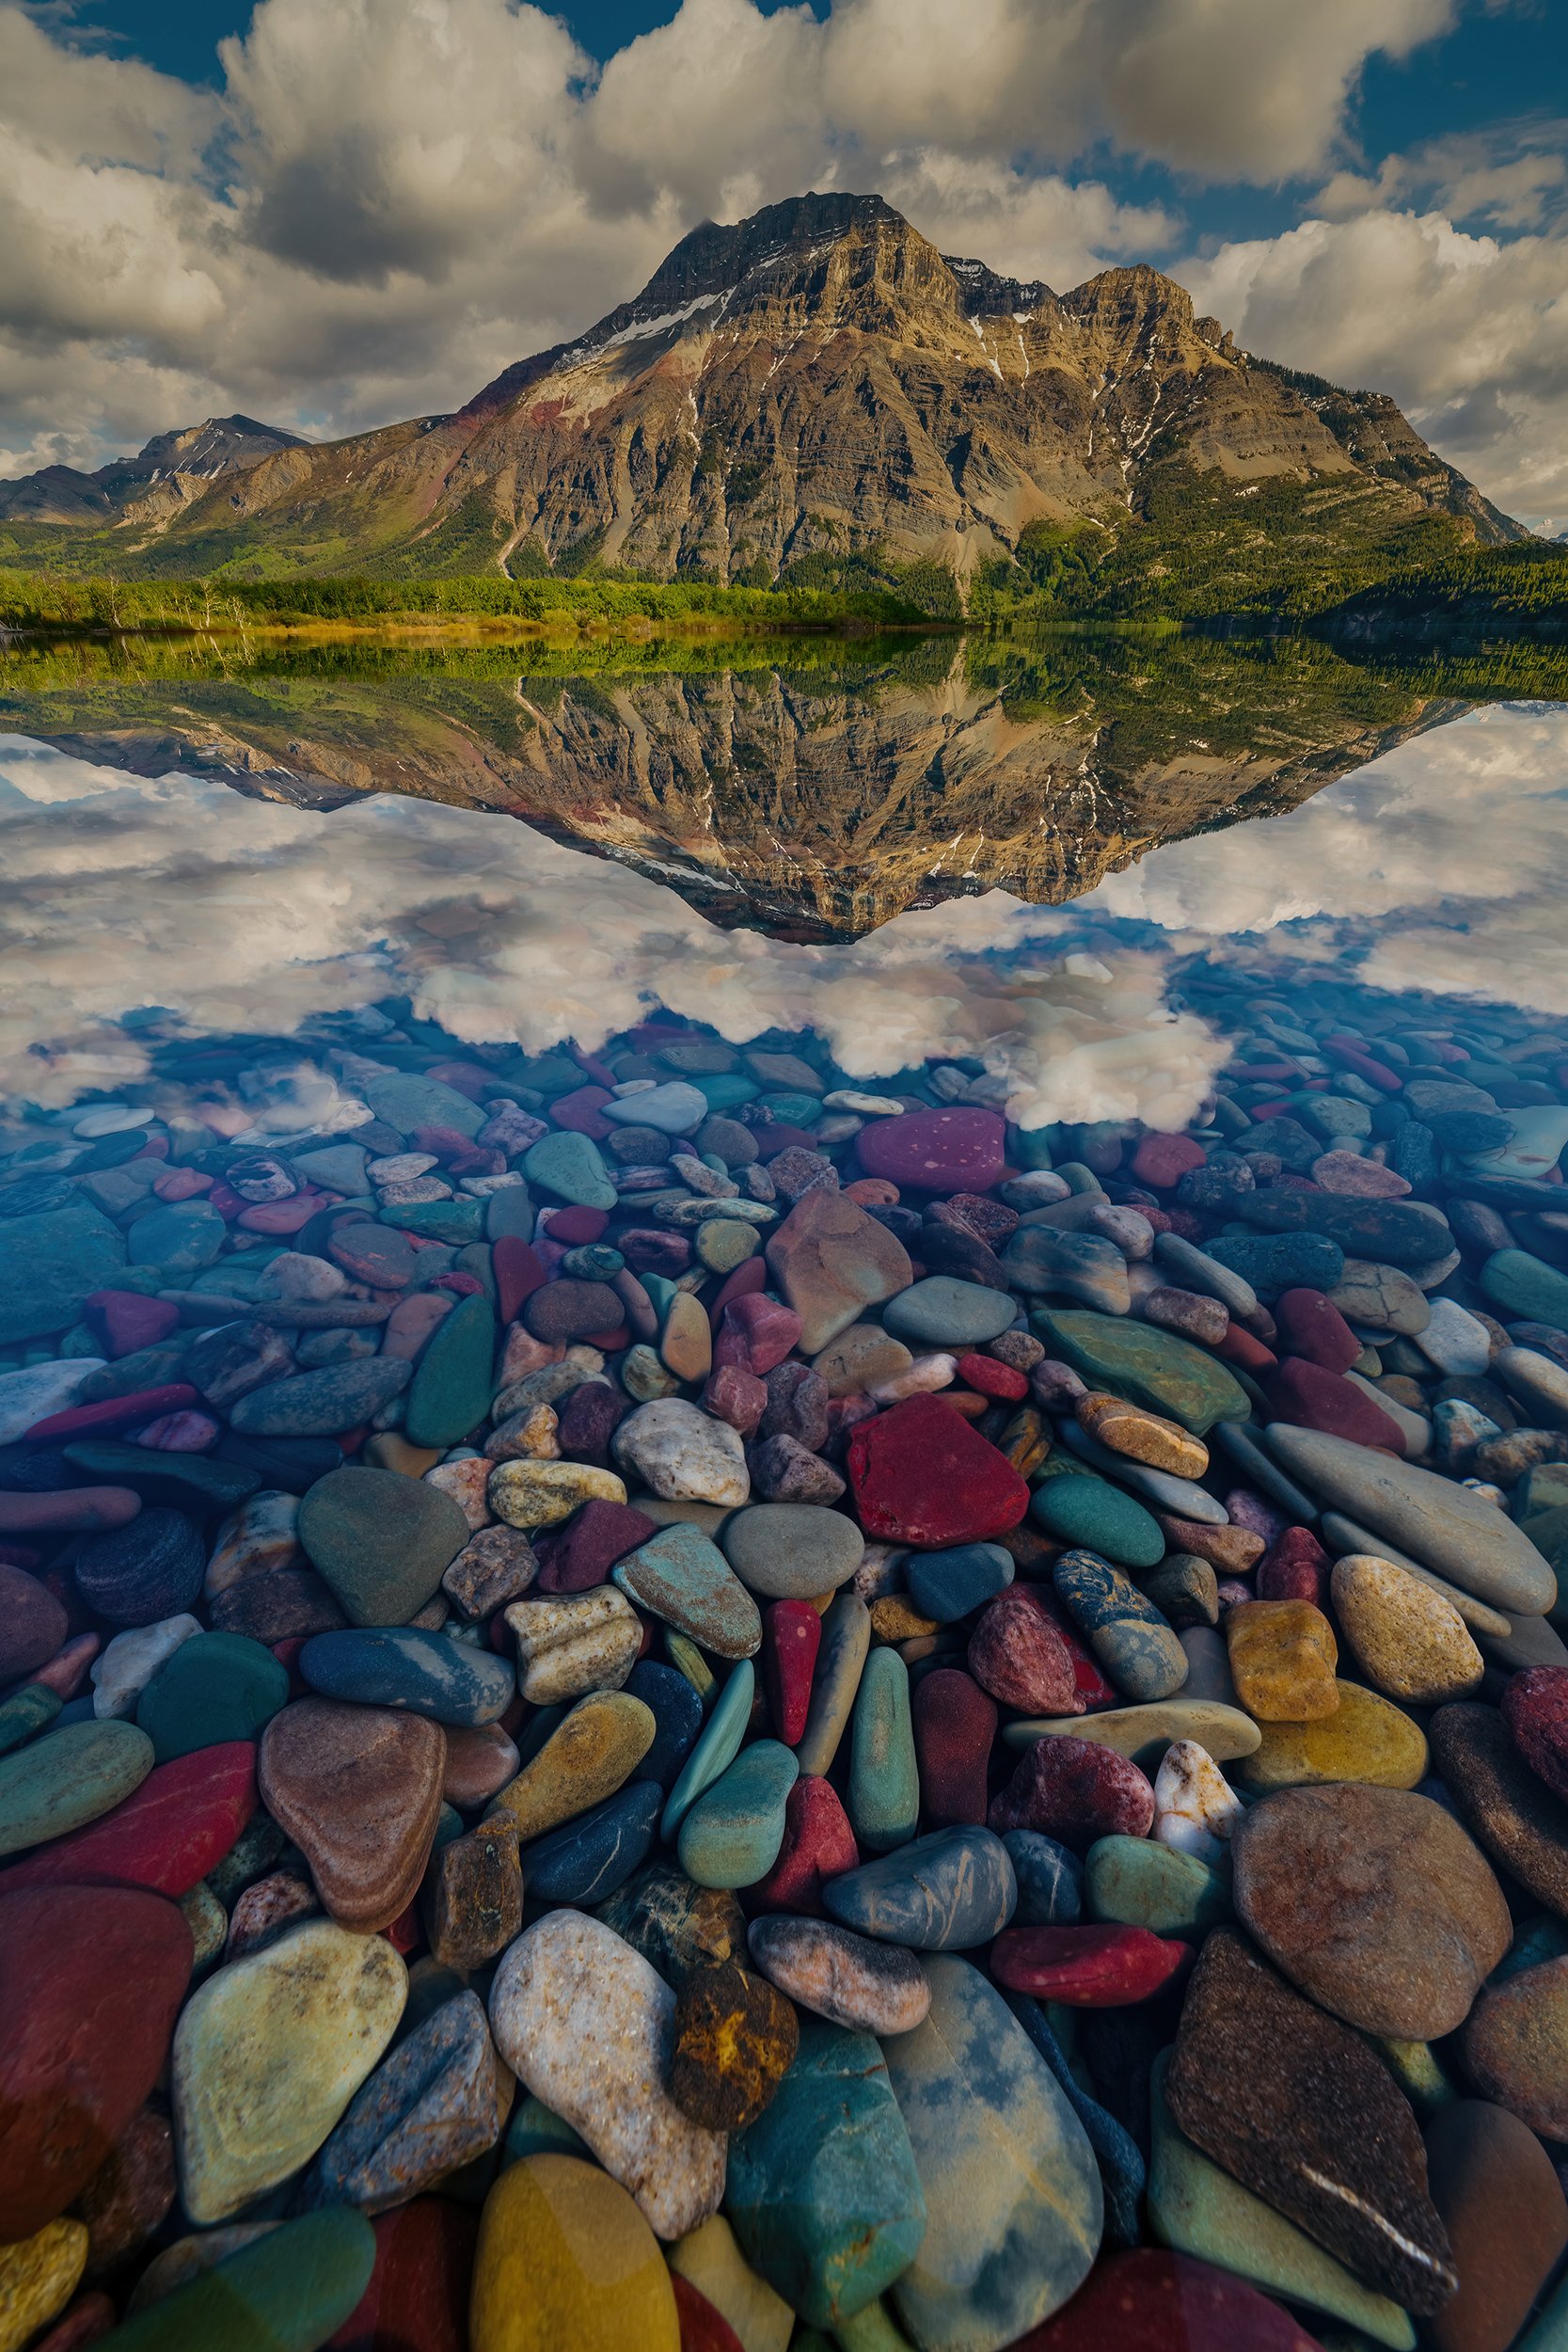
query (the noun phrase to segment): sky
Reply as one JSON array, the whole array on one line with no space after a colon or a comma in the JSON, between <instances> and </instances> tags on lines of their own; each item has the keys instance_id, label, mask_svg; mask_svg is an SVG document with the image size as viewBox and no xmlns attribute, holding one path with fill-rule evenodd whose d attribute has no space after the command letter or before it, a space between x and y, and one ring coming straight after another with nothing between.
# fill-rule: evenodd
<instances>
[{"instance_id":1,"label":"sky","mask_svg":"<svg viewBox=\"0 0 1568 2352\"><path fill-rule=\"evenodd\" d=\"M55 462L91 468L164 430L236 410L324 438L458 405L506 364L585 326L637 291L675 240L700 218L732 219L810 186L879 190L942 247L1066 289L1109 264L1154 262L1258 354L1393 395L1434 445L1503 507L1536 527L1568 528L1568 0L580 0L555 9L499 0L0 0L0 477Z\"/></svg>"}]
</instances>

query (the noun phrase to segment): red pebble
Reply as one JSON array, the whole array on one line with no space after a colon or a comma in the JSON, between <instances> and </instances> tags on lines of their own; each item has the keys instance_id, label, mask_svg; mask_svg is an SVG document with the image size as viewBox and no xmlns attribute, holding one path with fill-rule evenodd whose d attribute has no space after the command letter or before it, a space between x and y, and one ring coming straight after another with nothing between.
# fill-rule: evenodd
<instances>
[{"instance_id":1,"label":"red pebble","mask_svg":"<svg viewBox=\"0 0 1568 2352\"><path fill-rule=\"evenodd\" d=\"M716 1369L706 1380L702 1400L705 1410L748 1438L754 1433L768 1406L768 1397L765 1382L739 1364L724 1364Z\"/></svg>"},{"instance_id":2,"label":"red pebble","mask_svg":"<svg viewBox=\"0 0 1568 2352\"><path fill-rule=\"evenodd\" d=\"M431 1065L426 1074L430 1079L451 1088L477 1104L483 1101L487 1090L495 1087L497 1083L494 1072L476 1062L455 1058Z\"/></svg>"},{"instance_id":3,"label":"red pebble","mask_svg":"<svg viewBox=\"0 0 1568 2352\"><path fill-rule=\"evenodd\" d=\"M468 1273L454 1269L434 1276L430 1288L449 1292L457 1297L478 1295L485 1287L477 1277Z\"/></svg>"},{"instance_id":4,"label":"red pebble","mask_svg":"<svg viewBox=\"0 0 1568 2352\"><path fill-rule=\"evenodd\" d=\"M1260 1599L1300 1599L1323 1610L1332 1564L1324 1548L1311 1530L1304 1526L1290 1526L1283 1531L1258 1567L1255 1580L1256 1597Z\"/></svg>"},{"instance_id":5,"label":"red pebble","mask_svg":"<svg viewBox=\"0 0 1568 2352\"><path fill-rule=\"evenodd\" d=\"M1063 1638L1060 1623L1033 1586L1014 1583L986 1605L969 1640L967 1658L970 1675L989 1696L1024 1714L1054 1716L1082 1713L1085 1706L1077 1691L1073 1659Z\"/></svg>"},{"instance_id":6,"label":"red pebble","mask_svg":"<svg viewBox=\"0 0 1568 2352\"><path fill-rule=\"evenodd\" d=\"M753 1131L758 1146L758 1159L765 1165L787 1149L797 1148L816 1152L820 1149L816 1136L809 1130L786 1121L773 1120Z\"/></svg>"},{"instance_id":7,"label":"red pebble","mask_svg":"<svg viewBox=\"0 0 1568 2352\"><path fill-rule=\"evenodd\" d=\"M33 1852L0 1874L0 1892L64 1884L142 1887L176 1899L185 1894L230 1851L256 1808L255 1746L249 1741L230 1741L202 1749L154 1768L135 1792L104 1816Z\"/></svg>"},{"instance_id":8,"label":"red pebble","mask_svg":"<svg viewBox=\"0 0 1568 2352\"><path fill-rule=\"evenodd\" d=\"M765 1258L759 1254L745 1261L727 1277L720 1288L709 1310L710 1329L716 1334L720 1329L726 1311L734 1301L759 1294L768 1288L768 1271Z\"/></svg>"},{"instance_id":9,"label":"red pebble","mask_svg":"<svg viewBox=\"0 0 1568 2352\"><path fill-rule=\"evenodd\" d=\"M1009 2352L1322 2352L1322 2344L1274 2301L1238 2277L1184 2255L1148 2247L1114 2254L1097 2264L1078 2294L1059 2312L1015 2341Z\"/></svg>"},{"instance_id":10,"label":"red pebble","mask_svg":"<svg viewBox=\"0 0 1568 2352\"><path fill-rule=\"evenodd\" d=\"M670 2275L678 2322L681 2352L746 2352L741 2339L717 2308L689 2280L673 2270Z\"/></svg>"},{"instance_id":11,"label":"red pebble","mask_svg":"<svg viewBox=\"0 0 1568 2352\"><path fill-rule=\"evenodd\" d=\"M999 1718L996 1704L970 1675L945 1666L922 1677L911 1695L912 1732L918 1765L922 1809L929 1827L985 1824L987 1804L989 1763Z\"/></svg>"},{"instance_id":12,"label":"red pebble","mask_svg":"<svg viewBox=\"0 0 1568 2352\"><path fill-rule=\"evenodd\" d=\"M1037 1740L1022 1756L1006 1788L991 1800L987 1823L999 1835L1014 1828L1034 1828L1081 1850L1108 1834L1148 1836L1154 1816L1153 1786L1136 1765L1101 1743L1078 1740L1069 1735L1052 1735Z\"/></svg>"},{"instance_id":13,"label":"red pebble","mask_svg":"<svg viewBox=\"0 0 1568 2352\"><path fill-rule=\"evenodd\" d=\"M1191 1947L1183 1942L1163 1939L1145 1927L1127 1925L1010 1928L997 1937L990 1954L990 1969L997 1981L1012 1991L1076 2007L1096 2008L1124 2007L1151 1997L1191 1959Z\"/></svg>"},{"instance_id":14,"label":"red pebble","mask_svg":"<svg viewBox=\"0 0 1568 2352\"><path fill-rule=\"evenodd\" d=\"M419 1947L424 1939L417 1900L409 1904L382 1932L399 1954L405 1958Z\"/></svg>"},{"instance_id":15,"label":"red pebble","mask_svg":"<svg viewBox=\"0 0 1568 2352\"><path fill-rule=\"evenodd\" d=\"M1336 1035L1323 1040L1324 1047L1342 1067L1350 1070L1382 1091L1396 1095L1402 1090L1403 1083L1402 1076L1373 1057L1365 1046L1351 1039Z\"/></svg>"},{"instance_id":16,"label":"red pebble","mask_svg":"<svg viewBox=\"0 0 1568 2352\"><path fill-rule=\"evenodd\" d=\"M1243 1327L1233 1316L1223 1338L1212 1348L1213 1353L1259 1377L1275 1369L1278 1360L1274 1352L1250 1331Z\"/></svg>"},{"instance_id":17,"label":"red pebble","mask_svg":"<svg viewBox=\"0 0 1568 2352\"><path fill-rule=\"evenodd\" d=\"M854 1143L861 1168L868 1175L883 1177L899 1186L945 1197L961 1192L988 1193L1002 1178L1006 1163L1006 1126L1001 1117L981 1107L955 1106L907 1113L872 1122L861 1131Z\"/></svg>"},{"instance_id":18,"label":"red pebble","mask_svg":"<svg viewBox=\"0 0 1568 2352\"><path fill-rule=\"evenodd\" d=\"M1006 1458L936 1395L921 1394L899 1403L852 1432L847 1452L848 1473L863 1528L869 1538L934 1549L997 1536L1021 1524L1029 1504L1029 1486Z\"/></svg>"},{"instance_id":19,"label":"red pebble","mask_svg":"<svg viewBox=\"0 0 1568 2352\"><path fill-rule=\"evenodd\" d=\"M1139 1183L1172 1190L1186 1171L1205 1165L1206 1155L1202 1146L1190 1136L1182 1133L1150 1132L1140 1139L1132 1161L1132 1173Z\"/></svg>"},{"instance_id":20,"label":"red pebble","mask_svg":"<svg viewBox=\"0 0 1568 2352\"><path fill-rule=\"evenodd\" d=\"M1282 1293L1273 1311L1279 1333L1290 1354L1338 1375L1348 1371L1363 1354L1362 1344L1330 1299L1319 1290L1303 1287Z\"/></svg>"},{"instance_id":21,"label":"red pebble","mask_svg":"<svg viewBox=\"0 0 1568 2352\"><path fill-rule=\"evenodd\" d=\"M1297 1356L1283 1359L1267 1385L1272 1420L1323 1432L1368 1448L1377 1448L1402 1456L1405 1451L1404 1435L1397 1423L1367 1394L1346 1379Z\"/></svg>"},{"instance_id":22,"label":"red pebble","mask_svg":"<svg viewBox=\"0 0 1568 2352\"><path fill-rule=\"evenodd\" d=\"M568 1204L550 1212L545 1229L550 1240L571 1247L591 1245L599 1241L608 1228L609 1215L603 1210L578 1204Z\"/></svg>"},{"instance_id":23,"label":"red pebble","mask_svg":"<svg viewBox=\"0 0 1568 2352\"><path fill-rule=\"evenodd\" d=\"M813 1677L821 1637L821 1617L810 1600L782 1599L771 1602L763 1612L763 1672L774 1738L792 1748L803 1738L811 1695Z\"/></svg>"},{"instance_id":24,"label":"red pebble","mask_svg":"<svg viewBox=\"0 0 1568 2352\"><path fill-rule=\"evenodd\" d=\"M221 1180L215 1180L206 1198L209 1204L228 1222L233 1222L247 1205L245 1200Z\"/></svg>"},{"instance_id":25,"label":"red pebble","mask_svg":"<svg viewBox=\"0 0 1568 2352\"><path fill-rule=\"evenodd\" d=\"M1513 1743L1531 1770L1559 1797L1568 1803L1568 1668L1540 1666L1513 1675L1503 1693L1502 1713Z\"/></svg>"},{"instance_id":26,"label":"red pebble","mask_svg":"<svg viewBox=\"0 0 1568 2352\"><path fill-rule=\"evenodd\" d=\"M33 2341L32 2352L86 2352L86 2348L103 2339L117 2324L117 2308L106 2293L96 2289L76 2298L47 2334Z\"/></svg>"},{"instance_id":27,"label":"red pebble","mask_svg":"<svg viewBox=\"0 0 1568 2352\"><path fill-rule=\"evenodd\" d=\"M166 2059L192 1966L192 1931L176 1905L139 1888L64 1885L0 1895L0 2012L7 2024L0 2044L0 2241L29 2237L61 2213L103 2163L150 2093Z\"/></svg>"},{"instance_id":28,"label":"red pebble","mask_svg":"<svg viewBox=\"0 0 1568 2352\"><path fill-rule=\"evenodd\" d=\"M613 1565L658 1533L657 1523L631 1506L597 1497L582 1504L567 1522L538 1536L534 1547L540 1565L535 1588L542 1594L581 1592L604 1583Z\"/></svg>"},{"instance_id":29,"label":"red pebble","mask_svg":"<svg viewBox=\"0 0 1568 2352\"><path fill-rule=\"evenodd\" d=\"M550 1106L549 1115L556 1128L580 1133L596 1142L605 1141L614 1131L614 1123L604 1117L604 1106L616 1099L608 1089L591 1085L578 1089L555 1098Z\"/></svg>"},{"instance_id":30,"label":"red pebble","mask_svg":"<svg viewBox=\"0 0 1568 2352\"><path fill-rule=\"evenodd\" d=\"M107 1353L113 1359L160 1343L180 1326L179 1308L171 1301L108 1288L90 1295L85 1302L85 1317L93 1327L102 1333Z\"/></svg>"},{"instance_id":31,"label":"red pebble","mask_svg":"<svg viewBox=\"0 0 1568 2352\"><path fill-rule=\"evenodd\" d=\"M324 1204L318 1194L303 1192L289 1198L249 1205L244 1209L235 1221L241 1229L272 1236L287 1236L298 1232Z\"/></svg>"},{"instance_id":32,"label":"red pebble","mask_svg":"<svg viewBox=\"0 0 1568 2352\"><path fill-rule=\"evenodd\" d=\"M996 1359L966 1352L957 1358L957 1376L970 1389L989 1399L1017 1402L1025 1399L1029 1392L1027 1377L1024 1374Z\"/></svg>"},{"instance_id":33,"label":"red pebble","mask_svg":"<svg viewBox=\"0 0 1568 2352\"><path fill-rule=\"evenodd\" d=\"M467 2352L469 2293L479 2225L478 2214L446 2197L423 2196L374 2217L375 2255L370 2284L351 2316L328 2341L327 2352Z\"/></svg>"},{"instance_id":34,"label":"red pebble","mask_svg":"<svg viewBox=\"0 0 1568 2352\"><path fill-rule=\"evenodd\" d=\"M166 1168L154 1181L152 1189L157 1199L171 1202L202 1196L212 1190L214 1179L191 1167L176 1166Z\"/></svg>"},{"instance_id":35,"label":"red pebble","mask_svg":"<svg viewBox=\"0 0 1568 2352\"><path fill-rule=\"evenodd\" d=\"M26 1433L27 1443L66 1442L102 1432L118 1430L170 1413L201 1406L204 1401L197 1389L186 1383L172 1383L131 1394L71 1407L37 1422Z\"/></svg>"},{"instance_id":36,"label":"red pebble","mask_svg":"<svg viewBox=\"0 0 1568 2352\"><path fill-rule=\"evenodd\" d=\"M85 1631L70 1641L49 1661L28 1678L52 1690L64 1702L78 1693L102 1645L100 1635Z\"/></svg>"},{"instance_id":37,"label":"red pebble","mask_svg":"<svg viewBox=\"0 0 1568 2352\"><path fill-rule=\"evenodd\" d=\"M806 1775L797 1779L786 1797L784 1836L776 1863L765 1878L748 1890L748 1902L753 1910L825 1915L821 1897L822 1882L858 1867L862 1856L839 1796L827 1778Z\"/></svg>"},{"instance_id":38,"label":"red pebble","mask_svg":"<svg viewBox=\"0 0 1568 2352\"><path fill-rule=\"evenodd\" d=\"M107 1486L42 1492L0 1492L0 1534L60 1532L96 1532L125 1525L137 1515L141 1506L140 1497L128 1488Z\"/></svg>"},{"instance_id":39,"label":"red pebble","mask_svg":"<svg viewBox=\"0 0 1568 2352\"><path fill-rule=\"evenodd\" d=\"M799 1343L802 1327L799 1314L761 1292L731 1300L714 1344L714 1368L734 1364L761 1377L781 1363Z\"/></svg>"},{"instance_id":40,"label":"red pebble","mask_svg":"<svg viewBox=\"0 0 1568 2352\"><path fill-rule=\"evenodd\" d=\"M504 1324L515 1321L523 1303L547 1280L546 1269L531 1244L515 1235L500 1235L492 1247L492 1264L497 1285L499 1320Z\"/></svg>"}]
</instances>

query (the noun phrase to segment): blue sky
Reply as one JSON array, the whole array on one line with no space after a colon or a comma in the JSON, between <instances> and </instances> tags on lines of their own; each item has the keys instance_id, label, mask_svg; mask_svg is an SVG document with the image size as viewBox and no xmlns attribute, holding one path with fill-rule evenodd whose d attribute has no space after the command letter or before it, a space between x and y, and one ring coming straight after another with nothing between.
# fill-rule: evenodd
<instances>
[{"instance_id":1,"label":"blue sky","mask_svg":"<svg viewBox=\"0 0 1568 2352\"><path fill-rule=\"evenodd\" d=\"M455 405L506 363L586 325L635 291L674 240L703 215L730 219L809 184L879 188L941 246L1066 288L1105 265L1146 259L1171 272L1255 352L1393 393L1431 439L1504 505L1535 523L1568 514L1568 0L596 0L550 12L508 0L0 0L0 476L50 460L92 464L169 425L237 407L311 433L341 433Z\"/></svg>"}]
</instances>

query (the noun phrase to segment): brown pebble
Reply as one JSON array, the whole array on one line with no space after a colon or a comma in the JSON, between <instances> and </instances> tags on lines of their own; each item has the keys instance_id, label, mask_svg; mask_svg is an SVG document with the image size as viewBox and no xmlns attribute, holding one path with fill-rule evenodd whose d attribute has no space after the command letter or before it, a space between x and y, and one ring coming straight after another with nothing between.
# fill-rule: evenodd
<instances>
[{"instance_id":1,"label":"brown pebble","mask_svg":"<svg viewBox=\"0 0 1568 2352\"><path fill-rule=\"evenodd\" d=\"M773 1984L730 1962L694 1973L682 1989L676 2003L669 2088L673 2100L690 2121L715 2131L741 2131L768 2107L797 2052L800 2026L794 2006Z\"/></svg>"},{"instance_id":2,"label":"brown pebble","mask_svg":"<svg viewBox=\"0 0 1568 2352\"><path fill-rule=\"evenodd\" d=\"M441 1726L413 1714L311 1696L286 1706L264 1728L257 1771L263 1803L305 1856L325 1909L340 1926L370 1935L390 1925L414 1897L429 1858L441 1802L446 1740Z\"/></svg>"},{"instance_id":3,"label":"brown pebble","mask_svg":"<svg viewBox=\"0 0 1568 2352\"><path fill-rule=\"evenodd\" d=\"M178 2189L170 2120L150 2106L140 2109L99 2169L79 2193L74 2204L88 2232L87 2270L92 2276L103 2272L150 2240L173 2207Z\"/></svg>"},{"instance_id":4,"label":"brown pebble","mask_svg":"<svg viewBox=\"0 0 1568 2352\"><path fill-rule=\"evenodd\" d=\"M503 1950L521 1931L523 1886L516 1825L505 1817L489 1820L474 1831L447 1842L434 1856L422 1896L422 1911L432 1956L442 1964L465 1972L479 1967Z\"/></svg>"},{"instance_id":5,"label":"brown pebble","mask_svg":"<svg viewBox=\"0 0 1568 2352\"><path fill-rule=\"evenodd\" d=\"M1532 2131L1507 2110L1483 2100L1464 2099L1444 2107L1426 2134L1431 2194L1450 2238L1460 2280L1459 2292L1428 2325L1434 2352L1507 2352L1568 2239L1568 2207L1550 2159Z\"/></svg>"}]
</instances>

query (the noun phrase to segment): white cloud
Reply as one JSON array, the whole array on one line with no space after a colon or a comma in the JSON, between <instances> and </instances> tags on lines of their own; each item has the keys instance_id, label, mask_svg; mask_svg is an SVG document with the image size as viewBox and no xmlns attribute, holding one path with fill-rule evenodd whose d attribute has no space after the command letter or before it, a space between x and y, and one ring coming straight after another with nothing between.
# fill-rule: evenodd
<instances>
[{"instance_id":1,"label":"white cloud","mask_svg":"<svg viewBox=\"0 0 1568 2352\"><path fill-rule=\"evenodd\" d=\"M1399 54L1444 27L1453 0L838 0L823 24L802 4L762 16L751 0L684 0L673 22L631 43L597 75L555 18L522 0L261 0L245 39L223 43L224 89L214 93L54 39L12 0L0 0L0 472L56 460L92 464L158 430L235 406L309 430L337 434L457 404L505 364L583 326L635 290L680 233L705 214L724 219L813 185L882 189L942 244L1065 287L1109 261L1168 252L1178 226L1157 208L1121 204L1100 178L1067 174L1110 146L1211 178L1277 177L1327 162L1343 129L1348 94L1372 51Z\"/></svg>"},{"instance_id":2,"label":"white cloud","mask_svg":"<svg viewBox=\"0 0 1568 2352\"><path fill-rule=\"evenodd\" d=\"M785 946L751 930L720 931L657 882L547 840L513 818L388 797L321 814L241 797L216 782L114 774L17 738L0 738L0 858L8 884L0 904L0 1093L59 1106L135 1055L117 1018L136 1007L165 1007L199 1031L288 1031L311 1015L408 993L420 1012L469 1041L515 1039L535 1051L569 1036L593 1048L657 1002L739 1042L773 1026L818 1028L851 1074L873 1079L930 1055L975 1054L1008 1082L1013 1113L1027 1121L1141 1116L1159 1125L1184 1121L1197 1106L1227 1050L1198 1019L1164 1007L1161 957L1117 950L1101 964L1062 960L1053 943L1063 918L999 894L899 917L850 946Z\"/></svg>"}]
</instances>

